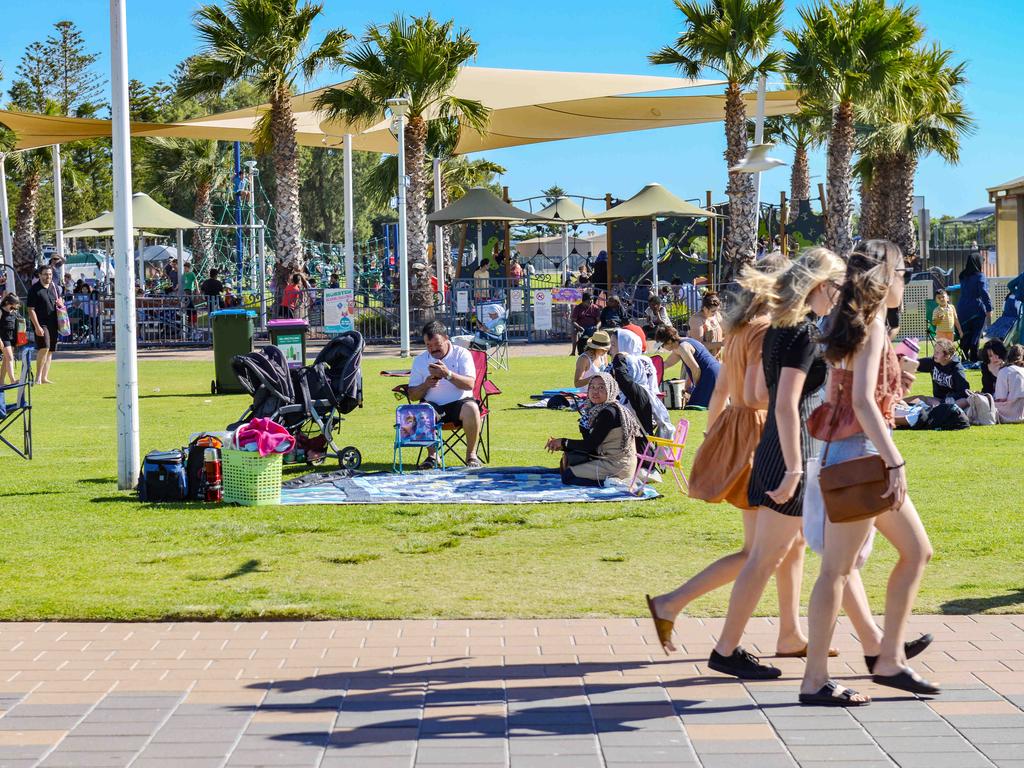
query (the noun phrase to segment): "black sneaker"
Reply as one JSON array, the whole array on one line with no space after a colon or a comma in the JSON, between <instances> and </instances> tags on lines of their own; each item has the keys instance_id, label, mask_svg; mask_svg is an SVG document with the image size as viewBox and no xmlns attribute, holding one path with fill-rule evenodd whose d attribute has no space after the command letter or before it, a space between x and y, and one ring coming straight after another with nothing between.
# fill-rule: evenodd
<instances>
[{"instance_id":1,"label":"black sneaker","mask_svg":"<svg viewBox=\"0 0 1024 768\"><path fill-rule=\"evenodd\" d=\"M730 656L724 656L713 650L708 661L708 667L715 671L742 679L757 680L775 679L781 676L781 670L773 666L760 663L758 658L738 645Z\"/></svg>"}]
</instances>

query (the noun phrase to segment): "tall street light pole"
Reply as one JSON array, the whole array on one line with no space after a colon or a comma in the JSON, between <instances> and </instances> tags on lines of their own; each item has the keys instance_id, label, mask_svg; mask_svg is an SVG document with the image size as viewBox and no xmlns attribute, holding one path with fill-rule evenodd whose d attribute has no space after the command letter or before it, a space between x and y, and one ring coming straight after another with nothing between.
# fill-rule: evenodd
<instances>
[{"instance_id":1,"label":"tall street light pole","mask_svg":"<svg viewBox=\"0 0 1024 768\"><path fill-rule=\"evenodd\" d=\"M140 462L134 266L131 253L133 222L130 141L129 123L126 0L110 0L112 149L113 157L115 284L116 384L118 443L118 487L123 490L135 488Z\"/></svg>"},{"instance_id":2,"label":"tall street light pole","mask_svg":"<svg viewBox=\"0 0 1024 768\"><path fill-rule=\"evenodd\" d=\"M390 98L387 103L393 118L391 129L398 141L398 231L397 256L399 263L400 289L400 357L408 357L410 353L409 301L409 287L407 233L407 209L406 192L407 182L405 156L405 140L404 133L410 102L408 97Z\"/></svg>"}]
</instances>

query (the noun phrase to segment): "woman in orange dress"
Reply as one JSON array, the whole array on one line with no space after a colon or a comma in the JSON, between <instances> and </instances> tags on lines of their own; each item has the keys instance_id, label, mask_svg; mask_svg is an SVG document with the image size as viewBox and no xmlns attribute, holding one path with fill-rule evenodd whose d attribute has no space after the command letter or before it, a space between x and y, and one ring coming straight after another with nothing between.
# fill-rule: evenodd
<instances>
[{"instance_id":1,"label":"woman in orange dress","mask_svg":"<svg viewBox=\"0 0 1024 768\"><path fill-rule=\"evenodd\" d=\"M694 599L735 580L747 559L752 541L756 511L749 502L748 493L753 457L765 425L768 394L761 358L764 337L769 325L769 307L765 298L742 289L731 304L724 322L729 332L723 351L723 363L708 410L708 429L695 457L689 480L689 496L712 503L726 502L743 511L744 543L742 549L719 559L672 592L646 598L660 638L668 638L675 619ZM806 653L806 639L799 625L799 589L803 558L803 542L791 550L776 573L780 613L780 629L776 652L781 656L799 656ZM781 255L762 259L754 268L765 273L776 273L789 267L790 261ZM666 651L676 650L671 640L663 643Z\"/></svg>"}]
</instances>

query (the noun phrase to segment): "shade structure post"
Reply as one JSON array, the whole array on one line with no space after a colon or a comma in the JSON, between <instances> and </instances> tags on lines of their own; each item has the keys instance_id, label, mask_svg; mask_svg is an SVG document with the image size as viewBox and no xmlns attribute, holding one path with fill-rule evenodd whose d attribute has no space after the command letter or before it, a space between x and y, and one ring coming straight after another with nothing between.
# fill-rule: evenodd
<instances>
[{"instance_id":1,"label":"shade structure post","mask_svg":"<svg viewBox=\"0 0 1024 768\"><path fill-rule=\"evenodd\" d=\"M483 260L483 221L477 221L477 253L476 264L478 268Z\"/></svg>"},{"instance_id":2,"label":"shade structure post","mask_svg":"<svg viewBox=\"0 0 1024 768\"><path fill-rule=\"evenodd\" d=\"M653 295L658 295L659 288L658 283L658 226L656 217L652 217L651 222L651 244L652 272L652 283L654 291Z\"/></svg>"},{"instance_id":3,"label":"shade structure post","mask_svg":"<svg viewBox=\"0 0 1024 768\"><path fill-rule=\"evenodd\" d=\"M6 275L6 290L13 293L16 289L16 278L13 265L13 250L8 203L5 161L6 157L5 153L0 153L0 230L2 230L3 264Z\"/></svg>"},{"instance_id":4,"label":"shade structure post","mask_svg":"<svg viewBox=\"0 0 1024 768\"><path fill-rule=\"evenodd\" d=\"M443 311L445 307L445 280L444 265L445 255L443 245L443 227L438 224L435 228L435 269L439 298L439 307ZM434 211L440 210L442 206L441 163L440 158L433 158L433 167Z\"/></svg>"},{"instance_id":5,"label":"shade structure post","mask_svg":"<svg viewBox=\"0 0 1024 768\"><path fill-rule=\"evenodd\" d=\"M510 279L512 275L511 265L512 261L511 257L510 228L510 222L506 221L503 230L502 254L504 254L505 268L505 275L506 279ZM503 186L502 199L505 203L510 203L509 190L507 186Z\"/></svg>"},{"instance_id":6,"label":"shade structure post","mask_svg":"<svg viewBox=\"0 0 1024 768\"><path fill-rule=\"evenodd\" d=\"M134 267L131 252L133 222L130 135L129 129L126 0L110 0L111 62L111 94L113 171L115 278L115 328L117 368L116 377L116 400L118 439L118 487L123 490L135 488L140 463Z\"/></svg>"},{"instance_id":7,"label":"shade structure post","mask_svg":"<svg viewBox=\"0 0 1024 768\"><path fill-rule=\"evenodd\" d=\"M754 144L759 145L763 143L765 117L766 111L766 90L767 78L766 74L761 74L758 79L755 124ZM755 245L759 234L760 212L760 191L761 173L757 172L754 179L755 191L754 209L755 213L754 224L754 235Z\"/></svg>"},{"instance_id":8,"label":"shade structure post","mask_svg":"<svg viewBox=\"0 0 1024 768\"><path fill-rule=\"evenodd\" d=\"M266 283L266 263L265 236L266 228L263 222L260 220L258 234L258 263L259 275L258 279L259 293L259 310L260 329L266 328L267 318Z\"/></svg>"},{"instance_id":9,"label":"shade structure post","mask_svg":"<svg viewBox=\"0 0 1024 768\"><path fill-rule=\"evenodd\" d=\"M567 277L569 269L569 237L568 235L569 227L568 223L563 225L562 240L562 256L563 260L562 265L562 273L561 277L563 286L567 284Z\"/></svg>"},{"instance_id":10,"label":"shade structure post","mask_svg":"<svg viewBox=\"0 0 1024 768\"><path fill-rule=\"evenodd\" d=\"M400 357L408 357L410 353L410 315L409 274L407 252L407 186L405 152L405 137L406 117L403 110L397 116L398 160L398 253L400 285Z\"/></svg>"},{"instance_id":11,"label":"shade structure post","mask_svg":"<svg viewBox=\"0 0 1024 768\"><path fill-rule=\"evenodd\" d=\"M55 217L56 241L56 252L60 265L58 269L60 283L63 287L63 281L65 257L65 252L62 188L62 158L59 144L54 144L52 148L54 209Z\"/></svg>"},{"instance_id":12,"label":"shade structure post","mask_svg":"<svg viewBox=\"0 0 1024 768\"><path fill-rule=\"evenodd\" d=\"M788 217L788 208L786 192L780 190L780 219L779 226L780 248L782 255L787 255L788 251L786 240L786 224Z\"/></svg>"},{"instance_id":13,"label":"shade structure post","mask_svg":"<svg viewBox=\"0 0 1024 768\"><path fill-rule=\"evenodd\" d=\"M145 281L146 277L144 255L146 244L146 239L140 229L138 236L137 244L138 250L138 277L140 287L144 295L146 288Z\"/></svg>"},{"instance_id":14,"label":"shade structure post","mask_svg":"<svg viewBox=\"0 0 1024 768\"><path fill-rule=\"evenodd\" d=\"M607 261L606 278L609 291L612 284L613 266L613 222L608 222L606 229L606 251ZM606 209L613 208L613 201L611 193L606 193L605 198Z\"/></svg>"},{"instance_id":15,"label":"shade structure post","mask_svg":"<svg viewBox=\"0 0 1024 768\"><path fill-rule=\"evenodd\" d=\"M244 254L242 220L242 190L244 186L241 164L241 145L239 141L235 141L233 150L234 172L234 217L236 228L236 263L239 292L241 291L243 268L243 258Z\"/></svg>"},{"instance_id":16,"label":"shade structure post","mask_svg":"<svg viewBox=\"0 0 1024 768\"><path fill-rule=\"evenodd\" d=\"M715 227L715 221L712 217L708 217L707 222L707 231L708 285L710 289L714 289L714 267L716 258ZM709 189L706 193L706 201L705 210L712 211L712 193Z\"/></svg>"},{"instance_id":17,"label":"shade structure post","mask_svg":"<svg viewBox=\"0 0 1024 768\"><path fill-rule=\"evenodd\" d=\"M176 229L176 238L177 262L176 266L178 275L176 290L180 302L182 302L184 297L183 278L185 271L184 242L183 229Z\"/></svg>"},{"instance_id":18,"label":"shade structure post","mask_svg":"<svg viewBox=\"0 0 1024 768\"><path fill-rule=\"evenodd\" d=\"M356 287L356 281L354 263L354 225L353 192L352 149L352 134L345 134L343 142L344 228L344 262L346 287L354 291Z\"/></svg>"}]
</instances>

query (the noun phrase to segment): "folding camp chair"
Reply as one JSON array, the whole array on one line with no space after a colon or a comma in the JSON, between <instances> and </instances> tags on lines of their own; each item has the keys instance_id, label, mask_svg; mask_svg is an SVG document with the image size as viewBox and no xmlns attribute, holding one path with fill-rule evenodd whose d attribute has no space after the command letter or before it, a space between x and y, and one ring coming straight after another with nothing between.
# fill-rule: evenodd
<instances>
[{"instance_id":1,"label":"folding camp chair","mask_svg":"<svg viewBox=\"0 0 1024 768\"><path fill-rule=\"evenodd\" d=\"M503 305L497 302L487 302L476 307L475 312L479 326L469 346L473 349L485 351L489 362L505 371L509 370L507 313Z\"/></svg>"},{"instance_id":2,"label":"folding camp chair","mask_svg":"<svg viewBox=\"0 0 1024 768\"><path fill-rule=\"evenodd\" d=\"M393 470L401 475L404 471L401 452L403 448L415 447L419 449L432 448L437 452L440 470L445 470L444 443L441 424L437 423L434 408L427 404L404 404L396 408Z\"/></svg>"},{"instance_id":3,"label":"folding camp chair","mask_svg":"<svg viewBox=\"0 0 1024 768\"><path fill-rule=\"evenodd\" d=\"M652 472L657 468L671 470L680 492L685 493L689 485L682 467L682 456L688 434L689 420L681 419L677 424L671 439L649 436L644 450L637 458L637 465L630 487L636 495L640 495Z\"/></svg>"},{"instance_id":4,"label":"folding camp chair","mask_svg":"<svg viewBox=\"0 0 1024 768\"><path fill-rule=\"evenodd\" d=\"M20 382L0 386L0 441L21 457L29 461L32 457L31 389L33 384L32 367L33 348L27 346L22 352ZM22 431L21 448L9 440L5 433L20 423ZM13 393L13 400L8 397L8 392Z\"/></svg>"},{"instance_id":5,"label":"folding camp chair","mask_svg":"<svg viewBox=\"0 0 1024 768\"><path fill-rule=\"evenodd\" d=\"M488 355L482 350L471 349L476 373L473 396L479 404L481 415L481 427L478 441L477 454L482 462L488 463L490 459L489 408L489 398L493 395L500 395L501 391L488 377ZM446 423L441 426L444 437L444 450L464 464L466 460L465 454L466 438L464 430L460 423ZM392 389L397 398L411 402L408 397L408 384L403 384Z\"/></svg>"},{"instance_id":6,"label":"folding camp chair","mask_svg":"<svg viewBox=\"0 0 1024 768\"><path fill-rule=\"evenodd\" d=\"M655 354L650 357L657 376L658 397L664 401L665 397L665 394L662 387L664 381L665 361L661 355Z\"/></svg>"}]
</instances>

